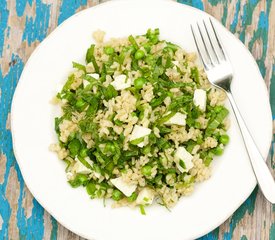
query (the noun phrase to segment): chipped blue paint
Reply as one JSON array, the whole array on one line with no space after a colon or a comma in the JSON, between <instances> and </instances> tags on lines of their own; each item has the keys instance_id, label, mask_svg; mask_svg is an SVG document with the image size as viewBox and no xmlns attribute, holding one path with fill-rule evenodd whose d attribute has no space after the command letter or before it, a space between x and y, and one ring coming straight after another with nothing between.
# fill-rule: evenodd
<instances>
[{"instance_id":1,"label":"chipped blue paint","mask_svg":"<svg viewBox=\"0 0 275 240\"><path fill-rule=\"evenodd\" d=\"M26 5L28 2L31 7L32 5L32 0L16 0L16 10L17 14L19 17L23 16L23 14L25 10Z\"/></svg>"},{"instance_id":2,"label":"chipped blue paint","mask_svg":"<svg viewBox=\"0 0 275 240\"><path fill-rule=\"evenodd\" d=\"M242 27L243 27L239 37L242 42L245 42L245 35L247 28L247 26L250 26L252 22L253 14L254 11L258 3L258 1L256 0L252 0L254 1L247 1L247 2L243 7L243 15L241 16L242 22ZM268 4L270 9L270 0L267 0L267 6ZM269 16L269 10L266 6L268 14ZM263 36L265 36L264 34Z\"/></svg>"},{"instance_id":3,"label":"chipped blue paint","mask_svg":"<svg viewBox=\"0 0 275 240\"><path fill-rule=\"evenodd\" d=\"M256 60L257 63L261 72L262 76L265 77L266 71L265 64L264 60L265 61L267 51L268 41L268 28L269 22L268 18L270 9L271 1L272 0L268 0L266 4L267 4L267 8L266 12L262 11L260 14L258 24L258 26L251 40L248 45L250 51L257 40L261 40L262 42L262 47L263 52L261 58Z\"/></svg>"},{"instance_id":4,"label":"chipped blue paint","mask_svg":"<svg viewBox=\"0 0 275 240\"><path fill-rule=\"evenodd\" d=\"M189 5L197 8L201 10L204 10L204 6L202 0L180 0L177 2Z\"/></svg>"},{"instance_id":5,"label":"chipped blue paint","mask_svg":"<svg viewBox=\"0 0 275 240\"><path fill-rule=\"evenodd\" d=\"M0 135L0 153L5 155L7 159L6 166L6 171L4 176L4 180L3 184L0 184L0 213L3 219L2 229L0 232L0 239L8 239L8 226L10 218L11 212L11 208L9 203L5 196L5 194L7 187L9 173L12 166L16 166L17 164L14 157L12 147L12 143L11 134L10 130L6 130L6 123L9 111L10 111L12 96L13 98L13 93L16 86L24 65L21 59L17 56L13 55L11 60L12 64L7 75L4 77L0 68L0 87L2 94L0 98Z\"/></svg>"},{"instance_id":6,"label":"chipped blue paint","mask_svg":"<svg viewBox=\"0 0 275 240\"><path fill-rule=\"evenodd\" d=\"M240 10L240 0L239 0L236 5L236 7L234 17L232 22L230 26L230 31L232 32L236 32L236 28L238 23L238 19Z\"/></svg>"},{"instance_id":7,"label":"chipped blue paint","mask_svg":"<svg viewBox=\"0 0 275 240\"><path fill-rule=\"evenodd\" d=\"M248 240L246 236L244 235L243 235L240 240Z\"/></svg>"},{"instance_id":8,"label":"chipped blue paint","mask_svg":"<svg viewBox=\"0 0 275 240\"><path fill-rule=\"evenodd\" d=\"M37 41L41 42L46 36L49 25L50 9L50 5L48 4L43 3L42 0L37 0L36 3L36 14L35 19L32 17L28 17L27 15L26 20L25 29L23 34L22 41L27 40L29 45L35 41Z\"/></svg>"},{"instance_id":9,"label":"chipped blue paint","mask_svg":"<svg viewBox=\"0 0 275 240\"><path fill-rule=\"evenodd\" d=\"M43 216L44 218L44 210L34 198L33 201L33 206L32 213L31 217L27 218L27 216L25 216L25 210L23 207L23 200L25 196L26 192L24 190L24 182L19 168L17 164L15 168L17 172L18 178L20 185L20 193L18 201L17 222L17 226L19 230L19 233L20 239L30 240L35 239L42 239L43 237L44 231L44 227L43 225L44 221Z\"/></svg>"},{"instance_id":10,"label":"chipped blue paint","mask_svg":"<svg viewBox=\"0 0 275 240\"><path fill-rule=\"evenodd\" d=\"M252 5L256 5L258 2L258 0L250 0L250 2Z\"/></svg>"},{"instance_id":11,"label":"chipped blue paint","mask_svg":"<svg viewBox=\"0 0 275 240\"><path fill-rule=\"evenodd\" d=\"M219 228L216 228L216 229L204 236L198 239L199 240L218 240L219 238Z\"/></svg>"},{"instance_id":12,"label":"chipped blue paint","mask_svg":"<svg viewBox=\"0 0 275 240\"><path fill-rule=\"evenodd\" d=\"M51 216L52 229L50 239L52 240L56 240L57 238L57 234L58 228L57 221L52 217Z\"/></svg>"},{"instance_id":13,"label":"chipped blue paint","mask_svg":"<svg viewBox=\"0 0 275 240\"><path fill-rule=\"evenodd\" d=\"M255 188L255 189L247 200L241 205L239 209L235 212L230 220L230 227L229 232L225 232L223 236L223 239L226 240L231 240L233 236L233 233L237 225L244 216L246 213L251 214L253 213L255 206L256 198L258 190L258 187Z\"/></svg>"},{"instance_id":14,"label":"chipped blue paint","mask_svg":"<svg viewBox=\"0 0 275 240\"><path fill-rule=\"evenodd\" d=\"M268 16L269 15L265 14L266 13L262 11L260 14L259 18L258 27L258 28L265 29L267 30L268 28Z\"/></svg>"},{"instance_id":15,"label":"chipped blue paint","mask_svg":"<svg viewBox=\"0 0 275 240\"><path fill-rule=\"evenodd\" d=\"M75 0L73 4L71 0L63 0L62 4L60 8L60 14L58 20L58 24L62 23L62 22L75 13L78 8L82 6L87 4L87 0Z\"/></svg>"},{"instance_id":16,"label":"chipped blue paint","mask_svg":"<svg viewBox=\"0 0 275 240\"><path fill-rule=\"evenodd\" d=\"M0 57L2 57L3 47L4 46L5 32L7 28L7 24L8 20L9 12L7 9L7 5L6 1L1 0L0 3Z\"/></svg>"},{"instance_id":17,"label":"chipped blue paint","mask_svg":"<svg viewBox=\"0 0 275 240\"><path fill-rule=\"evenodd\" d=\"M274 240L275 238L275 223L272 223L271 228L270 226L269 236L269 240Z\"/></svg>"}]
</instances>

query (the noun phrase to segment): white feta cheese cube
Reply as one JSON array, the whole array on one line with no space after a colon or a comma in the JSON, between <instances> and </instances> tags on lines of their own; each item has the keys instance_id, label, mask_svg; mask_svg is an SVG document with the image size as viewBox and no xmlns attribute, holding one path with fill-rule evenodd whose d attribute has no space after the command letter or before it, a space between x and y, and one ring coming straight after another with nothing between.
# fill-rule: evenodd
<instances>
[{"instance_id":1,"label":"white feta cheese cube","mask_svg":"<svg viewBox=\"0 0 275 240\"><path fill-rule=\"evenodd\" d=\"M152 190L148 188L143 188L145 189L142 189L138 195L137 200L136 198L136 203L139 204L143 205L152 204L152 203L154 199L154 194L153 190Z\"/></svg>"},{"instance_id":2,"label":"white feta cheese cube","mask_svg":"<svg viewBox=\"0 0 275 240\"><path fill-rule=\"evenodd\" d=\"M122 192L125 196L130 197L135 190L136 190L137 186L135 184L131 184L127 183L124 181L123 181L122 177L117 177L119 178L112 179L110 180L113 185Z\"/></svg>"},{"instance_id":3,"label":"white feta cheese cube","mask_svg":"<svg viewBox=\"0 0 275 240\"><path fill-rule=\"evenodd\" d=\"M72 172L76 173L85 174L90 174L92 172L91 169L90 169L85 166L77 159L77 160L72 169Z\"/></svg>"},{"instance_id":4,"label":"white feta cheese cube","mask_svg":"<svg viewBox=\"0 0 275 240\"><path fill-rule=\"evenodd\" d=\"M91 73L93 74L86 74L89 76L94 78L98 80L99 78L99 74L95 73Z\"/></svg>"},{"instance_id":5,"label":"white feta cheese cube","mask_svg":"<svg viewBox=\"0 0 275 240\"><path fill-rule=\"evenodd\" d=\"M84 158L87 163L92 167L94 163L93 162L88 156Z\"/></svg>"},{"instance_id":6,"label":"white feta cheese cube","mask_svg":"<svg viewBox=\"0 0 275 240\"><path fill-rule=\"evenodd\" d=\"M164 124L169 125L174 125L172 124L183 126L187 125L186 124L186 119L187 115L186 114L178 113L177 113L173 116L169 119L169 120L164 123Z\"/></svg>"},{"instance_id":7,"label":"white feta cheese cube","mask_svg":"<svg viewBox=\"0 0 275 240\"><path fill-rule=\"evenodd\" d=\"M179 67L179 61L172 61L172 62L174 65Z\"/></svg>"},{"instance_id":8,"label":"white feta cheese cube","mask_svg":"<svg viewBox=\"0 0 275 240\"><path fill-rule=\"evenodd\" d=\"M137 125L135 125L132 132L129 140L132 141L136 139L138 139L146 136L150 134L152 130L148 128ZM137 144L138 147L144 147L144 142L140 142L142 143Z\"/></svg>"},{"instance_id":9,"label":"white feta cheese cube","mask_svg":"<svg viewBox=\"0 0 275 240\"><path fill-rule=\"evenodd\" d=\"M69 179L69 181L74 179L74 175L75 176L72 172L67 172L66 175L68 181Z\"/></svg>"},{"instance_id":10,"label":"white feta cheese cube","mask_svg":"<svg viewBox=\"0 0 275 240\"><path fill-rule=\"evenodd\" d=\"M207 96L206 95L206 91L201 89L196 89L194 93L194 96L193 101L195 105L199 107L202 111L205 111L206 107Z\"/></svg>"},{"instance_id":11,"label":"white feta cheese cube","mask_svg":"<svg viewBox=\"0 0 275 240\"><path fill-rule=\"evenodd\" d=\"M123 74L121 75L119 75L115 77L113 82L109 83L117 90L122 90L130 87L131 85L131 79L127 79L127 76Z\"/></svg>"},{"instance_id":12,"label":"white feta cheese cube","mask_svg":"<svg viewBox=\"0 0 275 240\"><path fill-rule=\"evenodd\" d=\"M87 163L92 167L94 164L92 160L88 157L88 156L84 158ZM100 178L101 176L101 174L95 171L93 171L93 173L96 178Z\"/></svg>"},{"instance_id":13,"label":"white feta cheese cube","mask_svg":"<svg viewBox=\"0 0 275 240\"><path fill-rule=\"evenodd\" d=\"M142 142L136 145L139 147L142 148L145 146L144 142Z\"/></svg>"},{"instance_id":14,"label":"white feta cheese cube","mask_svg":"<svg viewBox=\"0 0 275 240\"><path fill-rule=\"evenodd\" d=\"M193 169L194 165L192 161L193 157L184 147L178 147L177 152L176 150L175 156L178 160L178 162L176 162L177 166L181 173L182 172L188 172L192 167ZM183 161L185 168L180 165L180 161Z\"/></svg>"},{"instance_id":15,"label":"white feta cheese cube","mask_svg":"<svg viewBox=\"0 0 275 240\"><path fill-rule=\"evenodd\" d=\"M84 88L90 84L91 83L87 80L85 79L84 78L83 83Z\"/></svg>"}]
</instances>

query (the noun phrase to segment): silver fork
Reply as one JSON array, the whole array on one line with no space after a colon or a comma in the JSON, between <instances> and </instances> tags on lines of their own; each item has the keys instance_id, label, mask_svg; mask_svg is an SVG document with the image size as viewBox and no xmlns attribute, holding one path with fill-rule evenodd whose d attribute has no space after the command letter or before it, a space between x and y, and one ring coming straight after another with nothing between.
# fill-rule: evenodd
<instances>
[{"instance_id":1,"label":"silver fork","mask_svg":"<svg viewBox=\"0 0 275 240\"><path fill-rule=\"evenodd\" d=\"M231 89L231 82L233 78L233 73L231 64L219 38L213 24L211 17L208 24L204 20L201 24L197 23L195 27L191 25L191 29L198 53L202 62L209 81L214 86L225 91L226 92L239 126L253 170L259 185L266 199L275 205L275 182L270 172L249 131L239 111L232 94Z\"/></svg>"}]
</instances>

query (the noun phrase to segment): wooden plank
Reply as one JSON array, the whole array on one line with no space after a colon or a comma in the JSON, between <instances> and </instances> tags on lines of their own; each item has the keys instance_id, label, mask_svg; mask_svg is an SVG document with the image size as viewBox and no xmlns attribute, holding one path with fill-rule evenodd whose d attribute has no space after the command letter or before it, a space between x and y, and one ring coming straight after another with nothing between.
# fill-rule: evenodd
<instances>
[{"instance_id":1,"label":"wooden plank","mask_svg":"<svg viewBox=\"0 0 275 240\"><path fill-rule=\"evenodd\" d=\"M0 6L0 139L0 239L72 239L82 239L57 223L36 201L25 186L19 169L12 152L12 148L9 118L11 101L14 90L25 63L37 45L66 18L81 10L98 4L104 1L96 0L58 0L1 0ZM271 93L271 101L274 112L275 109L275 1L267 0L183 0L179 2L194 6L207 12L216 17L248 47L257 61L268 88L273 89ZM245 203L222 225L214 231L200 239L243 239L265 239L275 240L275 208L265 200L260 192L256 189ZM273 150L268 161L275 176L275 164Z\"/></svg>"}]
</instances>

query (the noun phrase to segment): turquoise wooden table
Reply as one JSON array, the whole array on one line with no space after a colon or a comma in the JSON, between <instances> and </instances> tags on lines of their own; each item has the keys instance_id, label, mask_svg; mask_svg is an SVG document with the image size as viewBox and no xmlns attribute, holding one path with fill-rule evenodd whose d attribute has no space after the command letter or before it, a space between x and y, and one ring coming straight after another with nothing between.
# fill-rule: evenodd
<instances>
[{"instance_id":1,"label":"turquoise wooden table","mask_svg":"<svg viewBox=\"0 0 275 240\"><path fill-rule=\"evenodd\" d=\"M25 63L33 51L45 37L67 18L81 10L98 4L104 1L91 0L0 0L0 239L59 239L71 240L80 238L63 227L40 206L30 193L25 185L20 171L13 154L10 127L10 110L13 93ZM270 91L270 99L274 117L275 115L275 0L180 0L179 2L193 6L209 13L218 19L247 46L254 56L258 64L267 86ZM233 215L221 226L200 239L216 240L220 239L229 240L233 239L250 240L275 240L275 208L264 199L257 187L251 195ZM275 176L274 145L273 143L268 161L270 168Z\"/></svg>"}]
</instances>

